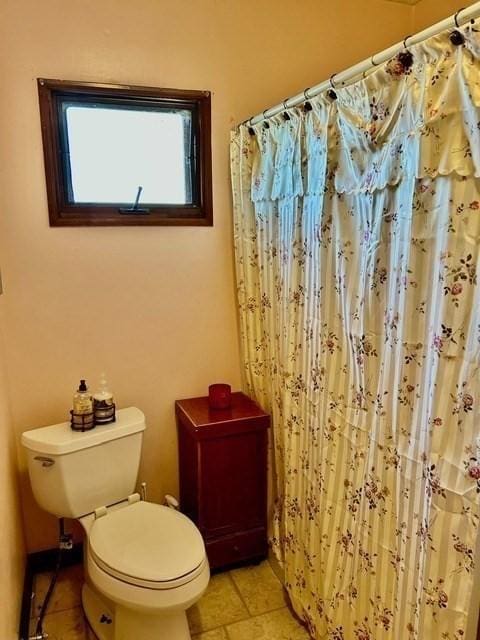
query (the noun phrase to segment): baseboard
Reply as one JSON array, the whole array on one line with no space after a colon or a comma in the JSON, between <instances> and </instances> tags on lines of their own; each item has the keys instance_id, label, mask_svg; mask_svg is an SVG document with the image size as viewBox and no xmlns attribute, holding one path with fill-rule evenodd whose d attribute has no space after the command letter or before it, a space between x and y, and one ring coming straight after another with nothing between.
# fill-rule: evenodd
<instances>
[{"instance_id":1,"label":"baseboard","mask_svg":"<svg viewBox=\"0 0 480 640\"><path fill-rule=\"evenodd\" d=\"M33 588L34 573L32 568L32 564L27 556L25 568L22 599L19 626L19 640L28 640L29 636L30 619Z\"/></svg>"},{"instance_id":2,"label":"baseboard","mask_svg":"<svg viewBox=\"0 0 480 640\"><path fill-rule=\"evenodd\" d=\"M30 631L30 622L32 599L35 574L43 572L53 571L56 565L58 553L58 549L50 549L42 551L27 554L24 578L22 600L19 627L19 640L28 640ZM64 551L62 559L62 567L66 567L81 563L83 556L83 544L79 543L74 545L70 551Z\"/></svg>"}]
</instances>

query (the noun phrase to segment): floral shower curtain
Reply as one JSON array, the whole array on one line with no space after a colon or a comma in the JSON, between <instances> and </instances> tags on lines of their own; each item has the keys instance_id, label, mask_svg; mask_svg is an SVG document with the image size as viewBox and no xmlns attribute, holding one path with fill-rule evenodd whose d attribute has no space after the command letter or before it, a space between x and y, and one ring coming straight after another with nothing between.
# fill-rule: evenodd
<instances>
[{"instance_id":1,"label":"floral shower curtain","mask_svg":"<svg viewBox=\"0 0 480 640\"><path fill-rule=\"evenodd\" d=\"M312 110L290 109L289 120L280 115L252 129L242 125L231 137L237 279L246 390L272 412L275 506L273 548L285 571L286 584L295 610L307 623L313 637L320 640L463 640L471 601L475 544L479 524L480 459L479 425L480 297L477 281L480 232L480 38L471 24L452 44L448 32L422 43L332 96L322 95L310 101Z\"/></svg>"}]
</instances>

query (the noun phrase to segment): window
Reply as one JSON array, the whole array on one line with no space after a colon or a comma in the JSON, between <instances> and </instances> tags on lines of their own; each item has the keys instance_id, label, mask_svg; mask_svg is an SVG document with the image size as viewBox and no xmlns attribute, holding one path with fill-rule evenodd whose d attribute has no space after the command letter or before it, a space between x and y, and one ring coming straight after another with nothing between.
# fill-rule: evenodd
<instances>
[{"instance_id":1,"label":"window","mask_svg":"<svg viewBox=\"0 0 480 640\"><path fill-rule=\"evenodd\" d=\"M50 222L51 226L106 225L212 225L212 211L210 116L210 94L205 92L96 84L39 79L38 83Z\"/></svg>"}]
</instances>

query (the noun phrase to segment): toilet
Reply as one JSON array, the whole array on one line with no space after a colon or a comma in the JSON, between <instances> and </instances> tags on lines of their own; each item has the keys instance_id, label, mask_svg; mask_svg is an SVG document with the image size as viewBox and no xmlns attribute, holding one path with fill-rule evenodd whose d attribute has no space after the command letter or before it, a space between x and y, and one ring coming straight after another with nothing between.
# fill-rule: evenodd
<instances>
[{"instance_id":1,"label":"toilet","mask_svg":"<svg viewBox=\"0 0 480 640\"><path fill-rule=\"evenodd\" d=\"M82 590L82 603L88 620L99 640L190 640L190 635L185 611L200 598L208 585L210 574L203 539L192 521L174 509L149 502L134 492L138 473L144 431L146 427L144 414L136 407L118 410L116 422L84 432L73 431L68 422L28 431L22 434L22 444L27 452L29 473L34 496L43 509L56 516L78 519L86 532L84 551L85 581Z\"/></svg>"}]
</instances>

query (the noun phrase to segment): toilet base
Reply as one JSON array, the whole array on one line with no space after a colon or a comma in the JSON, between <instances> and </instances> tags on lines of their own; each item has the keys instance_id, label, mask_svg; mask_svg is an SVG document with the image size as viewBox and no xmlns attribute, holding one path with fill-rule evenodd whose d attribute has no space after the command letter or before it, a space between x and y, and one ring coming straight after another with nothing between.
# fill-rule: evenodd
<instances>
[{"instance_id":1,"label":"toilet base","mask_svg":"<svg viewBox=\"0 0 480 640\"><path fill-rule=\"evenodd\" d=\"M185 611L177 611L163 615L151 615L116 605L108 605L100 595L89 584L84 584L82 590L82 601L85 613L89 623L99 640L191 640L187 619Z\"/></svg>"},{"instance_id":2,"label":"toilet base","mask_svg":"<svg viewBox=\"0 0 480 640\"><path fill-rule=\"evenodd\" d=\"M113 624L114 618L114 614L111 609L103 600L88 584L84 583L82 589L82 602L84 612L90 626L99 640L114 640L114 628Z\"/></svg>"}]
</instances>

